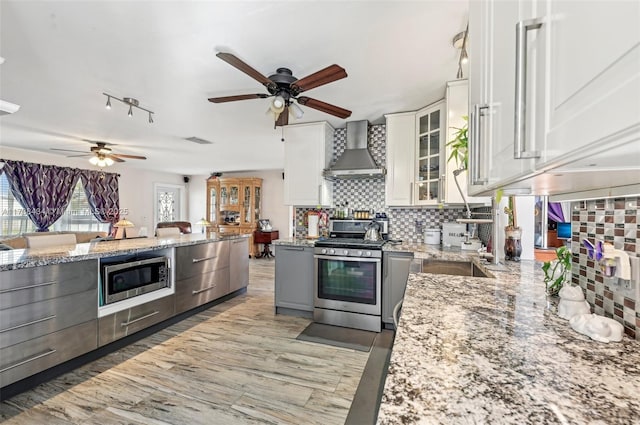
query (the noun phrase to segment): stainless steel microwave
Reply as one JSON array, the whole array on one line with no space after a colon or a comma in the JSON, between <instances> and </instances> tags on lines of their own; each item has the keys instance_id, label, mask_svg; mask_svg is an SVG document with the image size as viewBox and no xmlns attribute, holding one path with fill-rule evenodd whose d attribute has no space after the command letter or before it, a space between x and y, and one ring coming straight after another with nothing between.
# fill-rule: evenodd
<instances>
[{"instance_id":1,"label":"stainless steel microwave","mask_svg":"<svg viewBox=\"0 0 640 425\"><path fill-rule=\"evenodd\" d=\"M170 267L169 258L164 256L140 259L136 257L109 263L102 263L102 296L101 305L106 305L164 288L170 287Z\"/></svg>"}]
</instances>

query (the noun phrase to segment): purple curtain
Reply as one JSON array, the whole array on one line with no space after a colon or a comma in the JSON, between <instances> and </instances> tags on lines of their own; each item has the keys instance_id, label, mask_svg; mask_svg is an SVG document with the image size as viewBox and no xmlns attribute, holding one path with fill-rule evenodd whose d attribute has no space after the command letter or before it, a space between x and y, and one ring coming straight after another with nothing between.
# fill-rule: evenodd
<instances>
[{"instance_id":1,"label":"purple curtain","mask_svg":"<svg viewBox=\"0 0 640 425\"><path fill-rule=\"evenodd\" d=\"M110 223L109 234L113 232L113 226L119 219L119 192L118 179L119 175L114 173L106 173L102 171L82 170L80 176L88 202L91 207L93 215L102 223Z\"/></svg>"},{"instance_id":2,"label":"purple curtain","mask_svg":"<svg viewBox=\"0 0 640 425\"><path fill-rule=\"evenodd\" d=\"M66 167L62 167L8 160L2 160L5 164L3 168L13 195L26 210L26 215L36 224L38 232L46 232L51 225L63 215L69 203L79 176L79 170Z\"/></svg>"},{"instance_id":3,"label":"purple curtain","mask_svg":"<svg viewBox=\"0 0 640 425\"><path fill-rule=\"evenodd\" d=\"M548 205L548 218L551 220L558 222L566 222L565 219L564 215L562 210L561 203L553 202L549 202Z\"/></svg>"}]
</instances>

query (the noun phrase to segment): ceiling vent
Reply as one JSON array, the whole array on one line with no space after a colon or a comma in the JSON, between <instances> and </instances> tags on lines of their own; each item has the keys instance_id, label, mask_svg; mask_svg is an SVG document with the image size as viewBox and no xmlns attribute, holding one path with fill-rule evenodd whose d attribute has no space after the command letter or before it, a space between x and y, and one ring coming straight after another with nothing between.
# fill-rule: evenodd
<instances>
[{"instance_id":1,"label":"ceiling vent","mask_svg":"<svg viewBox=\"0 0 640 425\"><path fill-rule=\"evenodd\" d=\"M213 144L213 142L197 137L193 136L191 137L185 138L185 140L195 143L200 144Z\"/></svg>"}]
</instances>

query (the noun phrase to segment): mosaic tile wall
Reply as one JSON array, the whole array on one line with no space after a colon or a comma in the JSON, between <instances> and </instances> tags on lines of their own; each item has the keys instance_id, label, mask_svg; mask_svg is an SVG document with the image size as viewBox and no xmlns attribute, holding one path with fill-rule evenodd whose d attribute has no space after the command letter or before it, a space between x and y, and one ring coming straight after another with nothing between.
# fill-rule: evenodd
<instances>
[{"instance_id":1,"label":"mosaic tile wall","mask_svg":"<svg viewBox=\"0 0 640 425\"><path fill-rule=\"evenodd\" d=\"M435 207L397 208L390 209L385 206L385 178L374 178L376 179L339 180L333 181L334 204L341 205L346 202L351 209L358 210L368 210L372 209L376 212L384 212L389 216L390 224L390 239L401 239L406 242L423 243L422 228L439 227L443 221L455 221L455 219L463 216L464 208L453 208L439 209ZM375 161L379 166L386 167L386 125L370 125L368 133L368 147ZM335 129L332 161L334 161L343 153L346 146L346 128ZM311 209L307 208L296 208L296 223L304 223L304 216ZM297 233L299 237L306 237L307 229L303 226L298 226ZM328 210L330 217L333 210Z\"/></svg>"},{"instance_id":2,"label":"mosaic tile wall","mask_svg":"<svg viewBox=\"0 0 640 425\"><path fill-rule=\"evenodd\" d=\"M621 198L583 201L572 203L572 233L571 248L573 255L572 281L582 287L593 312L616 320L624 325L626 335L640 341L640 301L631 293L624 293L621 289L618 279L603 277L596 262L589 259L587 250L582 242L585 238L594 243L598 240L613 244L615 249L622 249L630 256L640 256L640 213L638 208L640 197Z\"/></svg>"},{"instance_id":3,"label":"mosaic tile wall","mask_svg":"<svg viewBox=\"0 0 640 425\"><path fill-rule=\"evenodd\" d=\"M334 203L341 204L348 202L349 207L355 210L361 209L363 210L372 208L377 212L382 212L386 210L385 203L385 182L384 178L375 178L377 179L337 180L333 182L333 189ZM386 167L386 125L370 125L368 133L368 145L369 151L377 165L382 167ZM334 136L333 155L332 164L344 152L346 145L346 127L335 131Z\"/></svg>"}]
</instances>

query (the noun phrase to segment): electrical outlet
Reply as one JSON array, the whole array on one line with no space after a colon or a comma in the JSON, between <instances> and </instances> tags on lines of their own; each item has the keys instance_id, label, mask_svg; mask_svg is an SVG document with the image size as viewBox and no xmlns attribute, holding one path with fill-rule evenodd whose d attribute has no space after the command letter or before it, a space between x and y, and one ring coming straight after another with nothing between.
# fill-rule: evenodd
<instances>
[{"instance_id":1,"label":"electrical outlet","mask_svg":"<svg viewBox=\"0 0 640 425\"><path fill-rule=\"evenodd\" d=\"M620 279L616 277L617 284L615 287L615 291L627 298L633 298L636 302L640 302L640 257L630 257L629 258L629 265L631 269L631 279L627 280Z\"/></svg>"}]
</instances>

